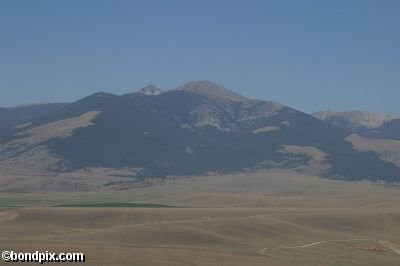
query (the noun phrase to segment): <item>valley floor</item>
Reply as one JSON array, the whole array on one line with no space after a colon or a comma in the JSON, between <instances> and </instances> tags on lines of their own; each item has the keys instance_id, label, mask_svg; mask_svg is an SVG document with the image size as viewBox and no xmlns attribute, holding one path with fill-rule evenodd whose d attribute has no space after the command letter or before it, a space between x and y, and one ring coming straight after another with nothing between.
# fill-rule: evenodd
<instances>
[{"instance_id":1,"label":"valley floor","mask_svg":"<svg viewBox=\"0 0 400 266\"><path fill-rule=\"evenodd\" d=\"M170 180L159 185L120 191L101 190L88 192L28 193L0 193L0 249L20 251L82 252L86 254L86 265L278 265L399 265L400 227L400 191L399 187L372 184L364 182L354 183L321 179L285 170L275 170L259 173L212 176ZM118 203L156 203L177 207L118 207ZM102 207L101 203L114 202L116 207ZM76 204L77 207L53 207L61 204ZM89 203L97 203L96 207L83 207Z\"/></svg>"}]
</instances>

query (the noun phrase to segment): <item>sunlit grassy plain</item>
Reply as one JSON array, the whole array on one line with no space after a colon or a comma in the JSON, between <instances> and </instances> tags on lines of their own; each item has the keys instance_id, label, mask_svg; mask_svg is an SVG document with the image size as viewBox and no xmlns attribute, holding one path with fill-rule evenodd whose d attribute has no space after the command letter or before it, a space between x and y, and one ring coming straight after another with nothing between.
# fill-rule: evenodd
<instances>
[{"instance_id":1,"label":"sunlit grassy plain","mask_svg":"<svg viewBox=\"0 0 400 266\"><path fill-rule=\"evenodd\" d=\"M394 250L400 243L400 188L394 185L372 184L365 182L354 183L322 179L285 170L272 170L266 172L184 178L166 181L159 185L118 191L102 190L85 192L7 193L0 193L0 249L5 250L80 251L86 254L86 265L382 265L400 265L400 255ZM175 207L166 208L155 205L131 205L127 203L146 204L161 204ZM292 248L319 241L329 241L306 247ZM331 240L345 240L362 239L353 241L329 242ZM66 204L73 207L54 207Z\"/></svg>"}]
</instances>

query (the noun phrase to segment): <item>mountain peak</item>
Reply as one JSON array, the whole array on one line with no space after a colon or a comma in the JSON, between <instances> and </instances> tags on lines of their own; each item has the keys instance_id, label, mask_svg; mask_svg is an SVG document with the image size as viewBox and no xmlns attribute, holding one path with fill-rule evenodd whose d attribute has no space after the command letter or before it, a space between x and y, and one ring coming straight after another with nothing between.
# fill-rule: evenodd
<instances>
[{"instance_id":1,"label":"mountain peak","mask_svg":"<svg viewBox=\"0 0 400 266\"><path fill-rule=\"evenodd\" d=\"M396 118L395 116L388 115L384 114L376 113L360 110L353 110L338 112L330 110L323 110L325 111L320 111L313 114L316 118L327 121L332 120L336 121L338 118L345 121L351 125L358 127L375 128L381 125L386 122L387 122Z\"/></svg>"},{"instance_id":2,"label":"mountain peak","mask_svg":"<svg viewBox=\"0 0 400 266\"><path fill-rule=\"evenodd\" d=\"M204 80L202 81L194 81L186 83L182 85L175 89L177 90L184 91L201 95L207 98L221 102L232 101L245 101L249 100L245 97L210 81Z\"/></svg>"},{"instance_id":3,"label":"mountain peak","mask_svg":"<svg viewBox=\"0 0 400 266\"><path fill-rule=\"evenodd\" d=\"M145 87L140 90L139 89L139 93L147 95L158 95L162 93L162 91L157 87L153 85L149 85Z\"/></svg>"},{"instance_id":4,"label":"mountain peak","mask_svg":"<svg viewBox=\"0 0 400 266\"><path fill-rule=\"evenodd\" d=\"M94 97L101 98L105 98L116 97L116 95L114 94L102 91L100 91L98 92L93 94L86 97L85 98L93 97L96 98Z\"/></svg>"}]
</instances>

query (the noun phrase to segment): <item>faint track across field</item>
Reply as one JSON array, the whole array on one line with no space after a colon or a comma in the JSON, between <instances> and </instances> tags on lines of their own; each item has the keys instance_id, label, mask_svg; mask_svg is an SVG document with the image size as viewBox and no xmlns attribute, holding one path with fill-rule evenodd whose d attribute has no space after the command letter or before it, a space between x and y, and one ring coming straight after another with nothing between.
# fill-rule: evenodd
<instances>
[{"instance_id":1,"label":"faint track across field","mask_svg":"<svg viewBox=\"0 0 400 266\"><path fill-rule=\"evenodd\" d=\"M400 255L400 250L395 247L390 242L386 241L370 239L344 239L340 240L324 240L296 246L279 247L269 248L264 248L258 252L263 255L270 256L267 252L268 250L281 249L292 249L305 248L315 246L322 244L325 244L335 242L343 242L364 241L376 241L382 246L390 249L399 255Z\"/></svg>"},{"instance_id":2,"label":"faint track across field","mask_svg":"<svg viewBox=\"0 0 400 266\"><path fill-rule=\"evenodd\" d=\"M400 255L400 246L397 246L392 243L388 241L379 240L378 242L384 247L385 247L391 250L397 254Z\"/></svg>"}]
</instances>

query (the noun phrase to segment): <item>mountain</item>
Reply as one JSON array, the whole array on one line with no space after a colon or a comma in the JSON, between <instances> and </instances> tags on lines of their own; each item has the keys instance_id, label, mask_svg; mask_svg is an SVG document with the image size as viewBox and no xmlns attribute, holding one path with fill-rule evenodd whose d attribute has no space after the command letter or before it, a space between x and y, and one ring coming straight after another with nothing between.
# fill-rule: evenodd
<instances>
[{"instance_id":1,"label":"mountain","mask_svg":"<svg viewBox=\"0 0 400 266\"><path fill-rule=\"evenodd\" d=\"M378 138L384 138L389 139L400 140L400 119L394 119L384 123L378 127L373 129L368 135L368 136Z\"/></svg>"},{"instance_id":2,"label":"mountain","mask_svg":"<svg viewBox=\"0 0 400 266\"><path fill-rule=\"evenodd\" d=\"M0 106L0 128L9 127L23 122L49 113L58 109L65 105L64 103L47 103L45 104L38 104L28 105L19 107L1 108Z\"/></svg>"},{"instance_id":3,"label":"mountain","mask_svg":"<svg viewBox=\"0 0 400 266\"><path fill-rule=\"evenodd\" d=\"M243 96L236 93L214 83L209 81L196 81L192 82L189 82L179 87L175 90L179 90L200 95L212 100L221 102L234 101L241 102L239 101L244 101L249 100Z\"/></svg>"},{"instance_id":4,"label":"mountain","mask_svg":"<svg viewBox=\"0 0 400 266\"><path fill-rule=\"evenodd\" d=\"M375 128L381 125L386 122L387 122L396 118L395 116L388 115L369 112L368 111L354 110L340 112L336 112L331 110L327 110L313 113L314 116L320 119L331 123L337 126L344 128Z\"/></svg>"},{"instance_id":5,"label":"mountain","mask_svg":"<svg viewBox=\"0 0 400 266\"><path fill-rule=\"evenodd\" d=\"M366 148L365 142L351 136L348 131L325 122L312 116L275 102L249 99L208 81L188 82L174 90L161 93L142 93L148 91L154 91L152 87L134 93L119 95L102 92L94 94L35 118L21 125L0 129L0 169L20 169L57 174L97 169L126 169L133 180L146 180L150 178L163 178L169 176L197 175L215 172L224 173L236 171L250 171L267 168L294 168L300 171L307 171L329 178L352 180L366 179L375 181L382 180L390 182L400 182L400 168L396 165L397 159L389 158L384 151Z\"/></svg>"},{"instance_id":6,"label":"mountain","mask_svg":"<svg viewBox=\"0 0 400 266\"><path fill-rule=\"evenodd\" d=\"M373 113L365 111L355 110L341 112L337 112L329 110L313 113L314 116L324 121L336 126L361 135L367 137L377 138L400 139L400 121L399 117L383 114Z\"/></svg>"},{"instance_id":7,"label":"mountain","mask_svg":"<svg viewBox=\"0 0 400 266\"><path fill-rule=\"evenodd\" d=\"M158 95L162 93L162 91L160 89L153 85L149 85L145 87L140 90L139 93L141 93L147 95Z\"/></svg>"}]
</instances>

